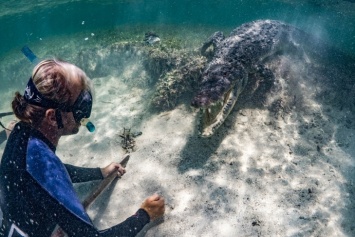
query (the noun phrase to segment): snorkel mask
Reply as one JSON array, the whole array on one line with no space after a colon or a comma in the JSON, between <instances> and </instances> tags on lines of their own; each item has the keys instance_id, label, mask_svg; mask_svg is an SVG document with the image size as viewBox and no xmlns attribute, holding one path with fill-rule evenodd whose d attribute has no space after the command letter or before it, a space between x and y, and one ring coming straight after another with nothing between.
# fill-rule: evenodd
<instances>
[{"instance_id":1,"label":"snorkel mask","mask_svg":"<svg viewBox=\"0 0 355 237\"><path fill-rule=\"evenodd\" d=\"M27 102L31 104L46 108L51 108L56 109L56 118L59 129L64 128L60 111L67 112L72 112L75 121L86 127L90 132L95 132L95 126L87 119L91 116L92 102L93 100L90 91L86 90L81 91L78 97L72 106L69 106L65 104L61 104L55 101L45 98L37 89L33 82L31 77L24 92L24 97Z\"/></svg>"},{"instance_id":2,"label":"snorkel mask","mask_svg":"<svg viewBox=\"0 0 355 237\"><path fill-rule=\"evenodd\" d=\"M94 132L95 128L95 126L87 119L90 117L92 106L92 96L90 92L86 90L82 91L73 105L70 109L71 112L73 112L73 116L76 122L81 123L81 125L86 126L87 128L90 132Z\"/></svg>"}]
</instances>

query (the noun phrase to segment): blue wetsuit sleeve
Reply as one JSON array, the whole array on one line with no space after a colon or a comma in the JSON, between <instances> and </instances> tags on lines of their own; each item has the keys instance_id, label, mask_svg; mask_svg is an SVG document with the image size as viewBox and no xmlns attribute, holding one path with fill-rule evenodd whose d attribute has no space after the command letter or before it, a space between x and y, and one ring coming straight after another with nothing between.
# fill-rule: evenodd
<instances>
[{"instance_id":1,"label":"blue wetsuit sleeve","mask_svg":"<svg viewBox=\"0 0 355 237\"><path fill-rule=\"evenodd\" d=\"M103 179L103 177L100 168L87 168L79 167L68 164L64 164L67 171L70 177L72 182L75 183L86 182L90 181Z\"/></svg>"}]
</instances>

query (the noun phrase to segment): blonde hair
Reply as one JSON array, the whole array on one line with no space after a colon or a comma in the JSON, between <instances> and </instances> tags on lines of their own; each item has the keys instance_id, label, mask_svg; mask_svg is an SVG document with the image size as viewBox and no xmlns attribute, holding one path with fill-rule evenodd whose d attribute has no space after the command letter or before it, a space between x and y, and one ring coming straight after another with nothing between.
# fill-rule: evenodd
<instances>
[{"instance_id":1,"label":"blonde hair","mask_svg":"<svg viewBox=\"0 0 355 237\"><path fill-rule=\"evenodd\" d=\"M34 68L32 74L32 80L37 89L45 98L68 106L70 105L71 93L70 89L72 80L79 78L81 82L82 89L92 91L91 82L83 70L72 64L58 59L46 59L37 64ZM45 111L49 108L45 108L27 103L27 102L19 92L15 92L15 97L12 102L12 107L15 114L20 120L31 123L34 126L38 126L41 122L45 114Z\"/></svg>"}]
</instances>

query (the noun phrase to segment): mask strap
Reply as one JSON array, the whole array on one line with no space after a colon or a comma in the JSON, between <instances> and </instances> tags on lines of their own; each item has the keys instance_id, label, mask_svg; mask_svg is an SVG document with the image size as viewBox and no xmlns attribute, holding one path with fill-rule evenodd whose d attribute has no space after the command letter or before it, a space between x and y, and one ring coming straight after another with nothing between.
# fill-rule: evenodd
<instances>
[{"instance_id":1,"label":"mask strap","mask_svg":"<svg viewBox=\"0 0 355 237\"><path fill-rule=\"evenodd\" d=\"M57 108L61 105L59 103L53 100L45 98L38 90L33 81L31 76L28 82L26 88L24 92L24 99L25 99L27 103L42 107L47 108Z\"/></svg>"},{"instance_id":2,"label":"mask strap","mask_svg":"<svg viewBox=\"0 0 355 237\"><path fill-rule=\"evenodd\" d=\"M64 127L62 120L61 111L60 109L56 109L55 112L56 119L58 128L59 129L65 128Z\"/></svg>"},{"instance_id":3,"label":"mask strap","mask_svg":"<svg viewBox=\"0 0 355 237\"><path fill-rule=\"evenodd\" d=\"M36 105L45 108L51 108L55 109L55 113L58 129L60 129L64 128L64 127L61 114L61 110L67 111L68 109L65 110L63 105L60 104L52 100L48 99L45 98L37 89L33 82L32 78L30 78L24 93L24 99L30 104ZM58 108L63 107L62 109Z\"/></svg>"}]
</instances>

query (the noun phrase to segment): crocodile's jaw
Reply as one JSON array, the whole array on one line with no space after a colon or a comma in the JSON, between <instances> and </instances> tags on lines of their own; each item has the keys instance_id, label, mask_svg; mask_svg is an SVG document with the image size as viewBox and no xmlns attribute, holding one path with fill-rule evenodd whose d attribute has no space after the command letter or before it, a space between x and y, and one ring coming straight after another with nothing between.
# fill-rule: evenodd
<instances>
[{"instance_id":1,"label":"crocodile's jaw","mask_svg":"<svg viewBox=\"0 0 355 237\"><path fill-rule=\"evenodd\" d=\"M203 137L208 137L212 136L217 129L221 126L233 108L243 88L239 86L233 86L225 95L223 101L220 101L211 106L207 108L200 108L199 136Z\"/></svg>"}]
</instances>

